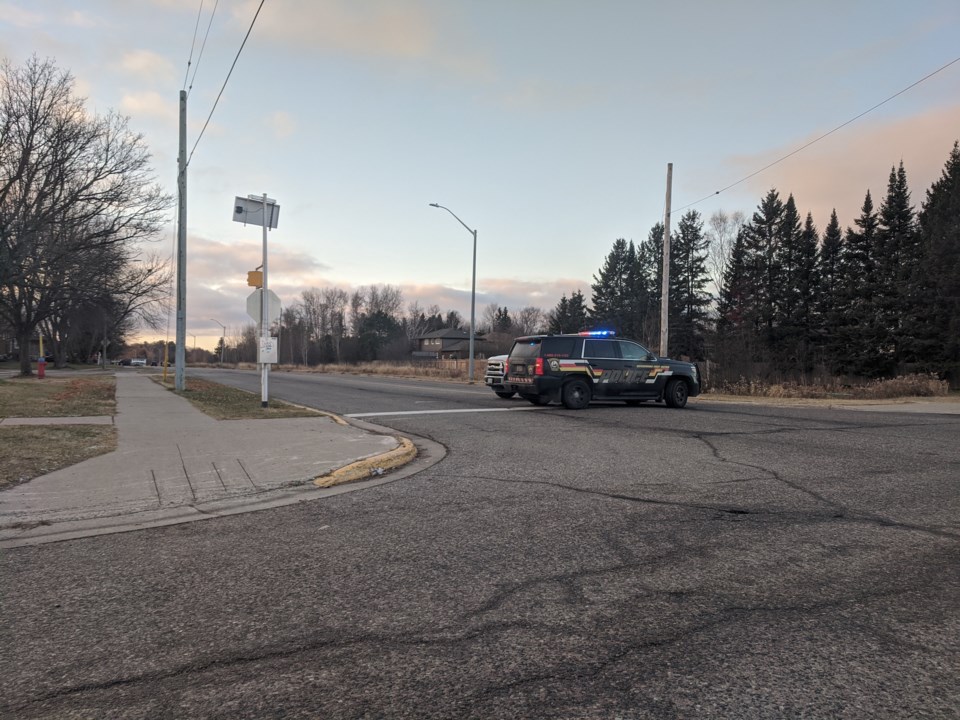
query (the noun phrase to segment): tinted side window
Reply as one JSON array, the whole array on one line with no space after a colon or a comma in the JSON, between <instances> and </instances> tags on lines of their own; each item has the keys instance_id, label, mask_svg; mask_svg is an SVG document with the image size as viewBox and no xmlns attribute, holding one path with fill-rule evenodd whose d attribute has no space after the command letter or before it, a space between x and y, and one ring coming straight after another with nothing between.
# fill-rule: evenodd
<instances>
[{"instance_id":1,"label":"tinted side window","mask_svg":"<svg viewBox=\"0 0 960 720\"><path fill-rule=\"evenodd\" d=\"M609 340L597 340L589 339L584 341L584 348L583 357L588 358L607 359L619 357L615 341Z\"/></svg>"},{"instance_id":2,"label":"tinted side window","mask_svg":"<svg viewBox=\"0 0 960 720\"><path fill-rule=\"evenodd\" d=\"M649 353L646 348L636 343L627 341L618 341L619 346L622 358L630 360L644 360L648 357Z\"/></svg>"},{"instance_id":3,"label":"tinted side window","mask_svg":"<svg viewBox=\"0 0 960 720\"><path fill-rule=\"evenodd\" d=\"M574 356L575 346L577 342L577 338L554 337L543 338L542 345L542 357L547 358L570 358Z\"/></svg>"}]
</instances>

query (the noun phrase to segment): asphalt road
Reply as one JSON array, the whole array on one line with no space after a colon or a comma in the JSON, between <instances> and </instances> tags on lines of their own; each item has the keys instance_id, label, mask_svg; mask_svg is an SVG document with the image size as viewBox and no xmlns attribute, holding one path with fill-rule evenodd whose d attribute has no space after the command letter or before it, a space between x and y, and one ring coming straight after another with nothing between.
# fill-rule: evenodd
<instances>
[{"instance_id":1,"label":"asphalt road","mask_svg":"<svg viewBox=\"0 0 960 720\"><path fill-rule=\"evenodd\" d=\"M314 502L217 520L6 551L0 558L2 619L0 717L578 718L957 718L960 709L960 417L692 403L689 408L598 406L577 412L498 399L482 388L342 376L305 378L272 375L272 395L348 414L382 413L365 419L438 441L450 450L446 459L423 473L386 485Z\"/></svg>"}]
</instances>

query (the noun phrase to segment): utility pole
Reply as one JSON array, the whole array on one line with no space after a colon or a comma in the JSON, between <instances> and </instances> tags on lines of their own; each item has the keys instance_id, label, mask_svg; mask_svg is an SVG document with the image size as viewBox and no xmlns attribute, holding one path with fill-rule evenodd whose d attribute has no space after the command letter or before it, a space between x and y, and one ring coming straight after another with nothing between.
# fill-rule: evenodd
<instances>
[{"instance_id":1,"label":"utility pole","mask_svg":"<svg viewBox=\"0 0 960 720\"><path fill-rule=\"evenodd\" d=\"M667 176L663 244L663 256L660 323L660 348L659 353L661 357L666 357L668 353L668 319L670 276L670 225L673 163L667 163Z\"/></svg>"},{"instance_id":2,"label":"utility pole","mask_svg":"<svg viewBox=\"0 0 960 720\"><path fill-rule=\"evenodd\" d=\"M178 167L178 201L177 265L176 316L175 386L176 391L182 391L186 388L184 383L186 322L186 228L187 206L186 157L186 114L187 92L181 89L179 99L179 144Z\"/></svg>"}]
</instances>

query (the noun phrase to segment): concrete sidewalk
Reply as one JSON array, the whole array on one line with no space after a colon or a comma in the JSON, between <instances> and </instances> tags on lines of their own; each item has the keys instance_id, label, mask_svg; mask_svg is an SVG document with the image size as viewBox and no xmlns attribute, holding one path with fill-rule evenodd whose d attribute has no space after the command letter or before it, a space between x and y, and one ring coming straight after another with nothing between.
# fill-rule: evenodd
<instances>
[{"instance_id":1,"label":"concrete sidewalk","mask_svg":"<svg viewBox=\"0 0 960 720\"><path fill-rule=\"evenodd\" d=\"M142 374L120 374L116 380L118 450L0 492L0 547L10 547L203 519L313 499L387 481L383 478L326 489L315 487L312 479L357 461L374 458L401 445L399 438L373 431L373 426L358 427L329 416L259 420L216 421ZM105 418L90 418L94 422L103 422Z\"/></svg>"}]
</instances>

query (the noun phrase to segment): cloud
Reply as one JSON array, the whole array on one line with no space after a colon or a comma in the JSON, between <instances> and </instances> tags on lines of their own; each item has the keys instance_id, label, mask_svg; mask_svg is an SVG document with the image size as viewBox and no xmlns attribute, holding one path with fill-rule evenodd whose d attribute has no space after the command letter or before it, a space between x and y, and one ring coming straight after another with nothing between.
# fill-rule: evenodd
<instances>
[{"instance_id":1,"label":"cloud","mask_svg":"<svg viewBox=\"0 0 960 720\"><path fill-rule=\"evenodd\" d=\"M757 203L770 187L776 187L784 200L792 192L802 215L811 212L820 231L827 225L831 210L835 207L842 226L852 225L861 208L867 189L871 192L876 208L885 197L890 169L903 161L912 195L912 202L918 210L928 188L939 176L955 140L960 139L960 104L932 109L907 118L855 123L745 183L755 194ZM738 172L748 174L816 138L820 132L798 140L792 145L773 149L761 154L735 157L732 161Z\"/></svg>"},{"instance_id":2,"label":"cloud","mask_svg":"<svg viewBox=\"0 0 960 720\"><path fill-rule=\"evenodd\" d=\"M174 69L172 63L166 58L154 52L142 49L138 49L124 54L120 64L122 70L135 78L138 82L150 85L167 87L174 84Z\"/></svg>"},{"instance_id":3,"label":"cloud","mask_svg":"<svg viewBox=\"0 0 960 720\"><path fill-rule=\"evenodd\" d=\"M296 121L292 115L283 111L278 111L269 116L267 123L272 130L277 139L283 139L289 137L295 133L297 125Z\"/></svg>"},{"instance_id":4,"label":"cloud","mask_svg":"<svg viewBox=\"0 0 960 720\"><path fill-rule=\"evenodd\" d=\"M154 91L146 91L137 93L125 94L120 103L120 112L139 119L148 118L156 118L175 126L178 122L179 109L176 103Z\"/></svg>"},{"instance_id":5,"label":"cloud","mask_svg":"<svg viewBox=\"0 0 960 720\"><path fill-rule=\"evenodd\" d=\"M67 14L63 19L64 24L74 27L84 28L86 29L96 27L96 22L87 14L78 10L74 10Z\"/></svg>"},{"instance_id":6,"label":"cloud","mask_svg":"<svg viewBox=\"0 0 960 720\"><path fill-rule=\"evenodd\" d=\"M489 80L492 76L491 65L484 55L465 47L465 37L448 28L438 27L436 8L430 11L416 2L397 3L393 0L367 0L363 2L348 0L328 0L306 3L295 0L276 0L266 6L258 18L256 28L257 35L287 49L303 52L325 51L367 58L429 62L454 75ZM247 0L233 9L235 23L244 27L248 26L259 4L256 0ZM456 43L450 42L450 37L456 37Z\"/></svg>"},{"instance_id":7,"label":"cloud","mask_svg":"<svg viewBox=\"0 0 960 720\"><path fill-rule=\"evenodd\" d=\"M42 14L30 11L23 8L16 4L7 2L8 3L0 3L0 17L3 17L4 22L17 27L26 28L32 28L44 25L47 21L46 17Z\"/></svg>"}]
</instances>

